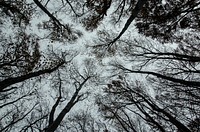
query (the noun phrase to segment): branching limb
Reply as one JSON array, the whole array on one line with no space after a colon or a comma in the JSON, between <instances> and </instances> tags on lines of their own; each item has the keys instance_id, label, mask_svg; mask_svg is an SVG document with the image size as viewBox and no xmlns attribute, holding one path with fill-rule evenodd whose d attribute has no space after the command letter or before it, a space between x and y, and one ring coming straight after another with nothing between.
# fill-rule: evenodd
<instances>
[{"instance_id":1,"label":"branching limb","mask_svg":"<svg viewBox=\"0 0 200 132\"><path fill-rule=\"evenodd\" d=\"M56 70L65 63L64 61L62 62L53 68L46 69L37 71L37 72L28 73L28 74L17 77L12 77L4 80L0 82L0 92L4 92L4 89L14 84L25 81L25 80L39 76L47 73L51 73Z\"/></svg>"}]
</instances>

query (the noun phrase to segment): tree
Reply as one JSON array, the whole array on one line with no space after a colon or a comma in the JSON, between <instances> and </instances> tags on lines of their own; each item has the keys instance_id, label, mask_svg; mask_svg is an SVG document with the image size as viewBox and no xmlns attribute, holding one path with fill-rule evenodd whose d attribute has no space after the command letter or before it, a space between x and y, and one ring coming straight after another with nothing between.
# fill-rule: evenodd
<instances>
[{"instance_id":1,"label":"tree","mask_svg":"<svg viewBox=\"0 0 200 132\"><path fill-rule=\"evenodd\" d=\"M65 123L69 124L68 126L64 125L63 125L63 129L59 130L61 131L68 130L68 131L81 132L90 132L99 131L103 131L107 132L107 131L111 130L108 126L107 128L107 124L99 119L97 121L96 117L93 117L89 112L85 111L82 111L79 113L76 112L72 114L66 122L63 122L63 124L67 124Z\"/></svg>"},{"instance_id":2,"label":"tree","mask_svg":"<svg viewBox=\"0 0 200 132\"><path fill-rule=\"evenodd\" d=\"M53 106L49 116L50 116L49 119L49 124L47 128L45 128L45 131L50 132L54 132L58 127L65 116L72 108L74 105L80 101L81 101L85 99L84 94L79 95L79 93L83 86L88 80L90 77L91 76L85 77L81 76L83 80L82 82L73 82L77 85L75 85L76 89L74 93L67 104L66 104L64 108L59 114L57 117L57 118L54 119L54 115L56 108L62 97L61 93L60 89L61 91L61 86L60 84L59 91L60 95L57 100L55 104Z\"/></svg>"},{"instance_id":3,"label":"tree","mask_svg":"<svg viewBox=\"0 0 200 132\"><path fill-rule=\"evenodd\" d=\"M125 47L121 49L126 56L126 60L132 61L132 68L127 68L120 63L114 63L113 67L119 70L119 73L123 73L127 76L125 80L121 77L110 82L105 89L105 93L108 93L100 100L100 107L104 113L104 115L110 119L118 121L125 131L132 131L130 125L136 123L132 123L135 115L137 116L142 119L151 127L156 130L163 131L197 131L200 129L194 125L195 129L189 125L199 119L199 67L199 51L198 44L199 40L192 39L196 34L190 33L190 37L187 32L186 34L189 38L184 39L186 45L177 45L174 49L174 45L171 49L168 45L157 45L148 40L143 43L145 41L129 40L120 41ZM140 77L142 81L131 82L133 76L129 74L134 74L134 76L145 75ZM146 87L151 87L156 93L156 95L148 94L148 91ZM135 125L133 128L138 129ZM192 41L187 41L191 38ZM120 113L126 114L124 116ZM125 118L127 114L127 119ZM134 116L131 116L132 113Z\"/></svg>"},{"instance_id":4,"label":"tree","mask_svg":"<svg viewBox=\"0 0 200 132\"><path fill-rule=\"evenodd\" d=\"M154 38L159 38L159 40L166 41L172 41L170 42L176 41L180 41L180 39L176 37L174 33L180 29L187 29L187 28L199 31L199 4L200 4L198 0L180 0L176 1L168 0L163 1L161 0L155 1L157 0L151 0L146 3L146 7L142 9L139 16L136 20L137 22L136 26L138 27L140 33L144 34L148 36L152 36Z\"/></svg>"},{"instance_id":5,"label":"tree","mask_svg":"<svg viewBox=\"0 0 200 132\"><path fill-rule=\"evenodd\" d=\"M27 32L29 26L33 16L33 12L36 11L33 3L29 3L26 1L0 1L0 12L3 16L0 21L2 22L0 39L1 37L1 46L0 77L0 89L1 97L0 95L1 116L1 131L9 131L18 130L25 131L42 130L47 126L46 122L48 118L48 108L45 109L44 105L42 105L46 103L40 100L41 96L40 90L41 77L46 78L46 75L50 75L59 69L67 63L65 60L66 52L63 52L59 55L53 51L48 50L46 54L42 51L41 51L39 42L41 38L35 34L31 34ZM64 26L53 16L46 10L45 10L49 15L49 17L54 18L53 23L59 31L64 28L64 33L67 28ZM80 91L80 87L75 93L69 104L70 104L72 108L74 104L80 100L75 97L79 96L78 93ZM3 29L8 29L7 24L13 29L13 32L9 34ZM73 40L77 38L69 33L67 37L73 37ZM39 2L40 1L35 1L40 8L43 7ZM5 20L9 21L6 24ZM67 31L71 32L69 28ZM55 34L58 35L59 33Z\"/></svg>"},{"instance_id":6,"label":"tree","mask_svg":"<svg viewBox=\"0 0 200 132\"><path fill-rule=\"evenodd\" d=\"M144 92L142 91L143 87L139 86L135 86L134 84L130 84L134 87L130 87L130 85L123 82L117 81L119 80L115 80L110 84L109 83L107 88L105 88L107 94L104 96L109 96L104 101L105 97L102 97L98 102L100 106L102 112L106 119L114 120L117 125L121 127L123 131L147 131L151 129L149 127L153 130L165 132L166 131L175 131L177 130L186 132L191 132L190 128L186 125L179 121L172 111L166 107L161 107L148 95ZM141 124L137 123L135 119L139 118L140 122L142 120L146 122L145 124L146 127L142 128ZM118 82L119 86L114 83L113 82Z\"/></svg>"},{"instance_id":7,"label":"tree","mask_svg":"<svg viewBox=\"0 0 200 132\"><path fill-rule=\"evenodd\" d=\"M31 1L27 0L1 0L0 3L1 24L0 29L0 69L0 100L1 116L0 124L1 131L10 131L14 130L27 131L58 131L69 126L62 124L68 120L63 118L70 114L73 108L87 97L88 93L82 89L90 84L91 87L96 80L101 88L102 80L109 82L105 90L106 96L101 95L106 99L100 98L97 102L108 119L114 121L114 128L118 131L147 131L151 128L161 131L198 131L199 118L199 71L198 67L199 60L199 6L200 2L197 0L180 0L176 1L170 0L121 0L117 1L107 0L64 0L60 1L42 0L43 1L35 0ZM85 46L84 42L80 41L82 46L88 51L76 51L69 44L77 42L87 31L83 31L84 28L90 32L97 32L99 39L94 41L92 47L93 52L89 54L91 43ZM117 73L118 79L110 80L110 76L114 76L114 72L108 74L106 70L108 67L103 64L104 57L111 57L116 55L121 59L121 63L112 65ZM146 79L142 81L134 83L128 81L134 78L131 74L145 76L153 88L157 95L149 95L145 83ZM151 43L147 41L138 38L132 39L131 32L128 34L127 30L131 31L134 23L137 28L139 33L158 40L149 39ZM107 25L112 24L114 25L121 24L119 33L105 31L108 29L102 29L102 23ZM109 77L107 81L93 74L94 70L97 66L98 60L102 64L98 73ZM82 122L76 121L74 122L80 126L76 129L86 131L85 123L87 120L83 112L82 117L85 117ZM106 127L97 121L93 121L93 125L86 126L91 129L97 124L100 128L97 130L102 130ZM74 58L79 52L77 67L73 70L74 66L71 66ZM172 42L176 43L175 48L158 43ZM82 56L86 56L92 60L82 59ZM45 101L44 94L50 102ZM137 117L135 120L132 115L128 114L130 113ZM122 24L123 19L127 22ZM124 60L127 60L128 66ZM100 69L105 72L101 73ZM78 29L80 26L82 31ZM119 73L123 73L122 77ZM30 103L30 107L26 106Z\"/></svg>"},{"instance_id":8,"label":"tree","mask_svg":"<svg viewBox=\"0 0 200 132\"><path fill-rule=\"evenodd\" d=\"M5 131L7 130L12 131L13 129L17 130L26 131L30 130L34 131L37 130L50 132L51 131L55 131L61 125L64 118L71 110L76 104L84 100L88 96L88 92L81 92L86 83L92 77L92 73L88 73L84 75L78 72L78 70L71 66L68 66L69 70L66 66L56 72L53 72L54 76L52 76L50 88L51 92L54 93L52 96L56 101L52 108L49 109L48 102L41 99L42 91L48 88L42 87L36 87L41 84L37 79L34 83L32 79L30 82L34 84L32 85L24 83L20 88L13 89L9 91L15 90L14 92L4 93L6 97L1 100L1 107L2 111L1 116L1 122L2 126L1 131ZM17 92L29 90L25 86L29 86L31 92L25 93L19 93L23 96L18 98L18 93L16 96L17 100L13 97ZM36 104L30 110L30 104L34 104L35 102ZM56 109L64 105L61 111ZM66 76L66 70L71 72L68 72L69 76ZM6 121L2 120L5 118L9 119ZM27 103L31 103L27 106ZM17 114L19 116L14 116ZM60 111L59 113L56 111Z\"/></svg>"},{"instance_id":9,"label":"tree","mask_svg":"<svg viewBox=\"0 0 200 132\"><path fill-rule=\"evenodd\" d=\"M44 74L53 72L54 71L64 64L64 61L61 59L56 62L54 68L48 67L41 70L34 69L40 62L41 53L40 53L38 44L37 39L32 36L28 36L25 34L21 33L18 37L16 41L17 42L9 42L6 40L3 41L1 46L4 51L4 52L1 56L1 63L0 65L1 71L0 92L5 92L17 87L8 87L13 85L24 81L31 78L39 76ZM33 50L32 52L30 49L31 47Z\"/></svg>"},{"instance_id":10,"label":"tree","mask_svg":"<svg viewBox=\"0 0 200 132\"><path fill-rule=\"evenodd\" d=\"M110 12L112 20L115 24L117 23L127 15L128 18L121 31L112 41L108 42L107 41L108 45L113 45L125 32L129 27L134 20L136 21L136 25L140 33L147 35L145 36L150 36L154 38L159 38L160 41L170 41L174 40L179 41L174 34L179 28L183 29L190 28L199 31L199 4L200 4L198 0L177 0L179 1L167 0L164 1L160 0L149 0L151 1L141 0L136 1L134 0L129 1L123 0L120 1L104 0L97 1L93 0L89 0L82 4L78 2L73 6L79 5L77 6L83 5L81 10L89 10L88 15L77 17L84 21L83 23L86 29L93 30L98 27L105 17L109 13L107 13L110 8L114 8ZM193 20L189 20L190 17ZM85 8L84 3L87 7Z\"/></svg>"}]
</instances>

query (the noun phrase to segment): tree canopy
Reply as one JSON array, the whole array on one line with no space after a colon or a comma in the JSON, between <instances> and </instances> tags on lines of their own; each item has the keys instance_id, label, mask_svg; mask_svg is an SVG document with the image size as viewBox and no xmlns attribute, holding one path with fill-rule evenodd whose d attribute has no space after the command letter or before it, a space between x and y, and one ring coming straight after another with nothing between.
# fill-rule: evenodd
<instances>
[{"instance_id":1,"label":"tree canopy","mask_svg":"<svg viewBox=\"0 0 200 132\"><path fill-rule=\"evenodd\" d=\"M133 132L164 132L168 131L181 132L200 132L200 70L199 66L200 60L200 0L194 0L84 0L63 0L59 1L47 0L0 0L0 110L0 131L5 132L13 132L17 131L22 132L55 132L69 131L76 132L96 131Z\"/></svg>"}]
</instances>

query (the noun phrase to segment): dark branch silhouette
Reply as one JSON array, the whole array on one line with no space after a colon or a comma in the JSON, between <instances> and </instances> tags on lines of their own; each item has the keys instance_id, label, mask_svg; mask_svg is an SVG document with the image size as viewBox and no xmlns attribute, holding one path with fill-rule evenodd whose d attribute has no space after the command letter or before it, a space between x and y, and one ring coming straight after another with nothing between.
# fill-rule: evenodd
<instances>
[{"instance_id":1,"label":"dark branch silhouette","mask_svg":"<svg viewBox=\"0 0 200 132\"><path fill-rule=\"evenodd\" d=\"M145 3L148 1L146 0L138 0L138 1L134 9L132 10L131 15L128 19L123 28L119 34L113 41L109 43L109 46L116 42L119 38L120 40L120 38L125 32L128 28L132 22L137 16L140 11Z\"/></svg>"},{"instance_id":2,"label":"dark branch silhouette","mask_svg":"<svg viewBox=\"0 0 200 132\"><path fill-rule=\"evenodd\" d=\"M51 110L49 117L49 124L53 124L54 118L54 116L56 109L60 102L62 98L62 90L61 92L62 88L61 90L62 86L62 83L60 78L60 74L59 76L59 96L56 101Z\"/></svg>"},{"instance_id":3,"label":"dark branch silhouette","mask_svg":"<svg viewBox=\"0 0 200 132\"><path fill-rule=\"evenodd\" d=\"M58 116L53 122L51 120L52 124L49 124L48 129L47 127L45 131L48 132L54 132L58 127L65 116L78 101L80 101L81 96L82 98L81 94L79 97L79 92L83 86L88 80L90 77L87 77L79 86L76 90L74 94L73 95L70 100L65 107L60 113Z\"/></svg>"},{"instance_id":4,"label":"dark branch silhouette","mask_svg":"<svg viewBox=\"0 0 200 132\"><path fill-rule=\"evenodd\" d=\"M154 103L151 101L148 100L150 99L146 99L145 96L144 96L141 94L130 89L130 90L136 94L140 97L154 110L160 113L161 113L167 117L171 123L175 125L181 132L191 132L185 125L180 122L174 117L169 113L167 112L163 109L162 109Z\"/></svg>"},{"instance_id":5,"label":"dark branch silhouette","mask_svg":"<svg viewBox=\"0 0 200 132\"><path fill-rule=\"evenodd\" d=\"M134 54L132 55L139 56L144 56L145 58L158 59L166 59L179 60L183 61L196 62L200 62L200 57L196 56L193 56L185 54L174 53L166 52L162 52L164 53L160 52L156 53L157 52L150 52L150 53Z\"/></svg>"},{"instance_id":6,"label":"dark branch silhouette","mask_svg":"<svg viewBox=\"0 0 200 132\"><path fill-rule=\"evenodd\" d=\"M142 71L132 70L124 67L120 65L117 66L117 67L123 70L127 71L131 73L136 73L147 74L155 76L159 78L161 78L172 82L181 84L186 86L199 87L200 87L200 82L196 81L189 81L185 80L172 77L171 77L157 73L148 71Z\"/></svg>"},{"instance_id":7,"label":"dark branch silhouette","mask_svg":"<svg viewBox=\"0 0 200 132\"><path fill-rule=\"evenodd\" d=\"M41 70L40 70L36 72L28 73L28 74L17 77L14 77L6 79L0 82L0 92L4 92L4 89L7 88L7 87L17 83L22 82L28 79L42 75L47 73L51 73L56 70L65 63L63 62L65 61L62 62L56 66L57 67Z\"/></svg>"},{"instance_id":8,"label":"dark branch silhouette","mask_svg":"<svg viewBox=\"0 0 200 132\"><path fill-rule=\"evenodd\" d=\"M33 0L38 7L43 11L55 22L57 26L63 26L58 19L47 10L38 0Z\"/></svg>"}]
</instances>

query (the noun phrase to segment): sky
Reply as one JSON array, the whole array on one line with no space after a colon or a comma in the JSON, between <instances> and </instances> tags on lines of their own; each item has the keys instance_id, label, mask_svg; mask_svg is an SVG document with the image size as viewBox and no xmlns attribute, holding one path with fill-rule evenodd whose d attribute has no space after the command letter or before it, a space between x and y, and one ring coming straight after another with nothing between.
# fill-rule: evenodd
<instances>
[{"instance_id":1,"label":"sky","mask_svg":"<svg viewBox=\"0 0 200 132\"><path fill-rule=\"evenodd\" d=\"M120 72L120 70L113 69L113 67L111 64L117 63L122 64L127 68L134 69L138 68L133 66L140 62L132 62L128 60L134 59L132 56L128 57L123 53L129 46L118 43L117 42L114 46L115 53L110 53L106 51L101 51L102 56L98 56L99 53L91 47L97 44L98 40L98 35L104 37L105 37L103 33L106 31L111 39L119 33L124 25L127 19L123 18L119 23L114 25L111 21L111 13L113 9L109 9L107 15L98 27L98 28L93 31L86 31L82 24L73 20L71 16L66 13L61 12L55 13L60 7L60 2L54 1L50 1L47 7L61 22L70 25L71 29L80 31L83 35L75 41L71 42L66 40L62 41L53 41L49 39L50 31L38 27L38 25L42 25L43 22L50 20L48 16L38 8L36 10L34 13L30 23L26 28L25 31L28 34L33 34L39 37L39 41L40 50L43 55L41 58L40 63L51 61L51 59L56 59L48 56L49 49L54 51L56 54L60 55L65 52L69 53L65 57L66 61L73 59L65 69L61 68L59 71L61 72L61 77L67 80L63 80L63 95L67 99L62 102L59 106L56 111L56 116L64 108L69 99L75 91L75 87L73 85L73 80L70 75L65 73L74 72L71 67L77 68L79 72L83 75L87 73L91 73L94 78L89 81L83 88L80 93L88 93L88 97L84 100L77 103L66 117L66 118L74 114L78 113L82 111L86 111L92 115L96 120L100 120L105 123L110 121L104 120L98 110L99 109L96 103L96 97L100 95L104 95L103 89L113 80L119 79L117 75L126 76L127 80L131 82L138 80L142 81L146 87L146 91L151 97L155 98L156 94L153 87L149 84L146 79L146 75L134 74L127 74ZM156 49L172 51L178 47L178 43L170 43L162 44L155 39L139 34L133 22L126 32L125 32L121 38L122 41L128 39L139 42L139 44L144 44L141 46L149 47L153 44ZM39 78L40 83L35 86L36 91L40 97L39 102L43 103L49 107L49 110L54 105L56 98L58 92L56 88L52 89L52 84L50 80L55 78L55 74L45 75ZM7 18L7 23L0 27L3 29L1 33L7 36L15 36L14 34L18 32L18 28L13 26ZM143 70L154 71L159 70L156 63L152 63L149 65L144 67ZM29 85L29 89L33 85L31 81L27 81ZM25 102L28 106L32 103L31 98L30 101ZM16 99L20 94L20 93L16 94ZM162 0L162 3L165 4L165 0ZM32 88L31 91L35 91ZM117 131L113 129L113 132ZM13 37L14 41L16 39ZM135 50L140 50L139 48Z\"/></svg>"}]
</instances>

